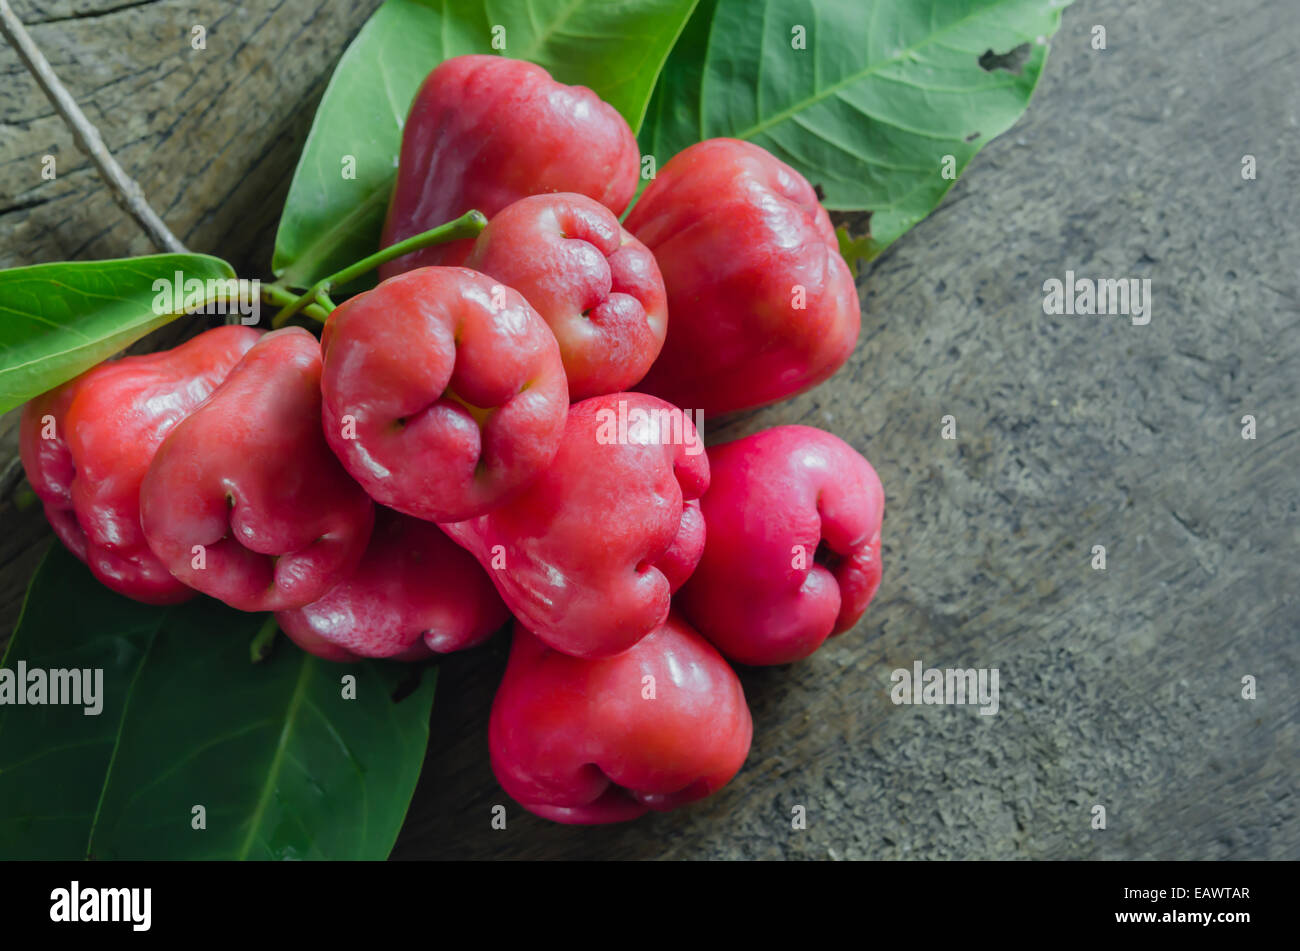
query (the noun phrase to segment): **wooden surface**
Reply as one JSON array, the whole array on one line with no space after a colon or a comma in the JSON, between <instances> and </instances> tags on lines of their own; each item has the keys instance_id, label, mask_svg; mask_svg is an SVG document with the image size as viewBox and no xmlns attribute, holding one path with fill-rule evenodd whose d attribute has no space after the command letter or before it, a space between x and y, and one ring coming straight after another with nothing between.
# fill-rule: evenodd
<instances>
[{"instance_id":1,"label":"wooden surface","mask_svg":"<svg viewBox=\"0 0 1300 951\"><path fill-rule=\"evenodd\" d=\"M822 425L866 452L887 487L883 589L862 623L805 663L741 673L756 721L754 746L744 771L719 795L690 809L608 829L563 828L529 817L502 795L487 766L486 721L506 642L443 662L428 761L395 857L940 858L1295 858L1300 855L1295 796L1300 610L1297 381L1300 377L1300 197L1300 55L1292 0L1081 1L1069 8L1029 115L979 155L939 209L866 270L862 280L863 334L851 364L819 390L773 408L705 425L711 443L786 421ZM374 2L208 3L17 0L16 9L116 154L184 242L232 259L246 276L266 276L276 215L327 72ZM0 266L140 253L150 249L108 197L9 49L0 52ZM896 706L889 701L890 672L919 660L927 666L998 667L1001 711L983 718L973 708ZM1041 283L1070 269L1090 278L1151 278L1155 302L1151 324L1136 328L1125 318L1045 316ZM38 513L21 513L0 509L0 625L11 626L28 573L50 538ZM59 179L40 181L40 156L58 155ZM208 25L208 50L189 49L192 24ZM490 808L507 803L508 829L491 829ZM1258 439L1240 438L1242 415L1257 417ZM1107 807L1107 829L1090 829L1093 804ZM1107 570L1091 570L1091 548L1106 545ZM955 416L958 440L940 439L942 416ZM1241 699L1242 676L1258 678L1258 699ZM793 806L807 808L808 829L791 830ZM1257 158L1258 179L1240 177L1245 153ZM1096 24L1108 31L1105 52L1089 45Z\"/></svg>"}]
</instances>

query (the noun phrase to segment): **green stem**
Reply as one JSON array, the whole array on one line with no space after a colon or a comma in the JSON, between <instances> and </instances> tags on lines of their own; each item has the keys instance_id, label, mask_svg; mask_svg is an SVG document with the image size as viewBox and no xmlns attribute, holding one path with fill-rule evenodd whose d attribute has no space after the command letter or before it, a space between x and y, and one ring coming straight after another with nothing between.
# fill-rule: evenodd
<instances>
[{"instance_id":1,"label":"green stem","mask_svg":"<svg viewBox=\"0 0 1300 951\"><path fill-rule=\"evenodd\" d=\"M279 328L300 311L324 321L312 311L313 306L328 313L334 307L327 294L333 286L346 284L387 262L421 249L458 240L476 237L488 223L486 217L478 210L471 210L458 218L437 227L413 236L381 250L319 281L285 307L273 321L272 326Z\"/></svg>"},{"instance_id":2,"label":"green stem","mask_svg":"<svg viewBox=\"0 0 1300 951\"><path fill-rule=\"evenodd\" d=\"M287 307L297 301L299 295L291 291L282 284L262 285L261 294L264 301L279 308ZM322 323L328 318L328 311L323 309L318 304L311 304L302 309L302 313ZM277 320L274 326L282 326L281 322Z\"/></svg>"},{"instance_id":3,"label":"green stem","mask_svg":"<svg viewBox=\"0 0 1300 951\"><path fill-rule=\"evenodd\" d=\"M278 627L274 613L269 613L250 644L250 661L254 664L259 663L269 656L278 632Z\"/></svg>"}]
</instances>

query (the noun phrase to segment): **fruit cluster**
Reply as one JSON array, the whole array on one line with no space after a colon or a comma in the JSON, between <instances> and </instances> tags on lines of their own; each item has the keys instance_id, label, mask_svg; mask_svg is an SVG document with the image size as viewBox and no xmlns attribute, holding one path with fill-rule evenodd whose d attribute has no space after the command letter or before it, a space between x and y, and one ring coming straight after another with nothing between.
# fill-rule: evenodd
<instances>
[{"instance_id":1,"label":"fruit cluster","mask_svg":"<svg viewBox=\"0 0 1300 951\"><path fill-rule=\"evenodd\" d=\"M319 340L305 329L212 328L170 351L108 362L28 403L20 441L26 473L60 539L111 589L146 603L169 604L203 593L244 611L275 612L279 627L302 648L329 660L420 659L477 645L514 616L512 653L490 717L490 761L504 789L529 811L561 822L611 822L670 808L715 792L738 771L749 750L753 725L733 663L788 664L855 624L879 585L883 492L871 464L836 436L805 426L781 426L705 451L698 426L704 416L763 405L821 383L849 357L860 327L857 291L812 186L760 147L727 139L703 141L669 160L620 225L641 173L637 144L623 117L585 88L563 86L534 64L470 55L443 62L421 86L408 117L384 241L389 246L475 208L490 218L479 237L425 248L387 263L381 283L332 309Z\"/></svg>"}]
</instances>

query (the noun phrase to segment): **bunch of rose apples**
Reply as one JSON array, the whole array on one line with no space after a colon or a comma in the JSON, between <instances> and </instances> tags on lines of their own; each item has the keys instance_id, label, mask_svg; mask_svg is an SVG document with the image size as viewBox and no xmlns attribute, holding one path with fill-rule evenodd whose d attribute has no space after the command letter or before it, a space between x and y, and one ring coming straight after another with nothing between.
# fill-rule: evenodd
<instances>
[{"instance_id":1,"label":"bunch of rose apples","mask_svg":"<svg viewBox=\"0 0 1300 951\"><path fill-rule=\"evenodd\" d=\"M111 589L141 601L166 605L203 593L244 611L270 611L297 645L324 658L416 660L477 645L514 616L513 651L490 718L490 759L503 788L530 812L566 823L614 822L708 796L738 772L751 744L752 720L731 662L780 665L805 657L859 619L879 584L883 491L871 464L836 436L807 426L780 426L705 451L698 426L704 417L778 401L827 379L848 357L859 333L859 299L825 211L807 180L759 147L736 140L706 140L671 158L620 223L639 181L639 148L624 118L587 88L560 85L534 64L468 55L443 62L426 78L409 113L384 239L387 246L477 207L490 218L479 237L423 249L387 264L381 284L333 309L319 339L298 326L263 334L247 326L214 328L169 351L107 362L33 401L24 410L21 456L57 536Z\"/></svg>"}]
</instances>

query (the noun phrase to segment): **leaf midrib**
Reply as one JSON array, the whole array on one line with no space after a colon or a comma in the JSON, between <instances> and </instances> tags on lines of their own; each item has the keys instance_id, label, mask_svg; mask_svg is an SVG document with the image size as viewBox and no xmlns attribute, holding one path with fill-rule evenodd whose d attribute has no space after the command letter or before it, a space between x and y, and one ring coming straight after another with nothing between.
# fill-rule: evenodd
<instances>
[{"instance_id":1,"label":"leaf midrib","mask_svg":"<svg viewBox=\"0 0 1300 951\"><path fill-rule=\"evenodd\" d=\"M171 611L162 611L150 634L148 642L142 651L126 695L115 733L113 749L106 769L90 827L87 832L85 858L90 859L102 809L112 778L127 716L134 696L134 691L159 634L166 621L171 615Z\"/></svg>"},{"instance_id":2,"label":"leaf midrib","mask_svg":"<svg viewBox=\"0 0 1300 951\"><path fill-rule=\"evenodd\" d=\"M297 713L305 693L305 686L310 678L310 672L314 665L311 658L304 653L299 676L285 713L285 722L280 734L275 752L267 771L267 775L254 812L250 818L248 834L238 856L239 861L247 859L260 827L273 790L281 770L289 738L297 721Z\"/></svg>"}]
</instances>

